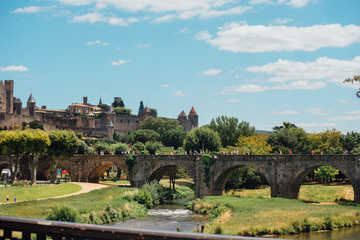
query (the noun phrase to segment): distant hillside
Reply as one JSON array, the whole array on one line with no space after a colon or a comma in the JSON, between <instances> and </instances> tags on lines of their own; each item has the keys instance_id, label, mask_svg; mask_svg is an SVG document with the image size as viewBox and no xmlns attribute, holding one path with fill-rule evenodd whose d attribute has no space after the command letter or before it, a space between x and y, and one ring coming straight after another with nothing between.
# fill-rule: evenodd
<instances>
[{"instance_id":1,"label":"distant hillside","mask_svg":"<svg viewBox=\"0 0 360 240\"><path fill-rule=\"evenodd\" d=\"M272 131L259 130L255 130L255 133L263 134L264 133L272 133Z\"/></svg>"}]
</instances>

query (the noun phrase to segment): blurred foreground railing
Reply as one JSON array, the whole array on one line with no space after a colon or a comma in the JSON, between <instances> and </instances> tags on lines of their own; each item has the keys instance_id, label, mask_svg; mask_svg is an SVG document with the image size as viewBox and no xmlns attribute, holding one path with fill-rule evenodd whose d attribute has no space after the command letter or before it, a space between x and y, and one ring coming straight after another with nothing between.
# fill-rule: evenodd
<instances>
[{"instance_id":1,"label":"blurred foreground railing","mask_svg":"<svg viewBox=\"0 0 360 240\"><path fill-rule=\"evenodd\" d=\"M230 236L221 235L199 234L175 232L167 232L147 230L142 230L126 228L114 228L116 227L72 223L62 222L33 219L29 219L9 217L0 216L0 231L4 231L0 239L23 239L27 240L32 239L44 240L48 239L52 239L56 240L61 239L87 239L91 240L110 239L124 240L133 239L155 240L160 239L174 240L187 239L215 239L213 240L237 239L241 240L248 239L254 240L264 238L253 238Z\"/></svg>"}]
</instances>

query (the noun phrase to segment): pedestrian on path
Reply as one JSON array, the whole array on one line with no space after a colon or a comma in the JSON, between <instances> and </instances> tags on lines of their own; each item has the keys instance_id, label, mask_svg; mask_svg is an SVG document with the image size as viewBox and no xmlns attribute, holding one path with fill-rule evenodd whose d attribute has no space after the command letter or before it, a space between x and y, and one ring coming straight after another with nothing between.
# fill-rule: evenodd
<instances>
[{"instance_id":1,"label":"pedestrian on path","mask_svg":"<svg viewBox=\"0 0 360 240\"><path fill-rule=\"evenodd\" d=\"M201 225L197 224L197 233L201 232L200 231L200 226Z\"/></svg>"},{"instance_id":2,"label":"pedestrian on path","mask_svg":"<svg viewBox=\"0 0 360 240\"><path fill-rule=\"evenodd\" d=\"M9 195L7 193L6 197L8 203L9 201Z\"/></svg>"},{"instance_id":3,"label":"pedestrian on path","mask_svg":"<svg viewBox=\"0 0 360 240\"><path fill-rule=\"evenodd\" d=\"M203 223L201 226L201 233L204 233L204 228L205 228Z\"/></svg>"},{"instance_id":4,"label":"pedestrian on path","mask_svg":"<svg viewBox=\"0 0 360 240\"><path fill-rule=\"evenodd\" d=\"M16 195L14 195L14 204L16 201Z\"/></svg>"}]
</instances>

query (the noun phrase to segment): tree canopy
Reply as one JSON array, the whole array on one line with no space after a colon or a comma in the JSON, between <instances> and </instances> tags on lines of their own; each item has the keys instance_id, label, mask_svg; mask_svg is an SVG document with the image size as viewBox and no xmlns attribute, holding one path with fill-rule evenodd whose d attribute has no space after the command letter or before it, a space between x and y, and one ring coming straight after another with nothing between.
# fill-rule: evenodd
<instances>
[{"instance_id":1,"label":"tree canopy","mask_svg":"<svg viewBox=\"0 0 360 240\"><path fill-rule=\"evenodd\" d=\"M115 114L120 115L131 115L131 111L133 110L123 107L118 107L120 106L116 107L113 109L115 113Z\"/></svg>"},{"instance_id":2,"label":"tree canopy","mask_svg":"<svg viewBox=\"0 0 360 240\"><path fill-rule=\"evenodd\" d=\"M176 149L183 146L184 138L185 140L186 132L183 130L176 129L172 129L165 132L161 135L161 141L165 146L169 147L173 147Z\"/></svg>"},{"instance_id":3,"label":"tree canopy","mask_svg":"<svg viewBox=\"0 0 360 240\"><path fill-rule=\"evenodd\" d=\"M189 132L187 134L184 141L184 149L187 151L196 151L200 152L202 150L214 151L218 151L220 149L221 145L221 141L219 136L218 133L207 127L202 127L198 128L195 128Z\"/></svg>"},{"instance_id":4,"label":"tree canopy","mask_svg":"<svg viewBox=\"0 0 360 240\"><path fill-rule=\"evenodd\" d=\"M140 122L140 128L143 129L150 129L155 131L160 134L160 135L169 130L174 129L180 130L184 128L179 124L179 123L177 119L171 119L163 117L153 117L149 116L151 117L147 117L144 121Z\"/></svg>"},{"instance_id":5,"label":"tree canopy","mask_svg":"<svg viewBox=\"0 0 360 240\"><path fill-rule=\"evenodd\" d=\"M223 147L231 146L235 146L236 143L239 137L244 136L253 136L255 133L255 127L251 127L249 123L244 121L239 122L239 120L235 117L220 116L215 119L214 121L214 118L208 126L209 128L215 131L219 134L221 141Z\"/></svg>"},{"instance_id":6,"label":"tree canopy","mask_svg":"<svg viewBox=\"0 0 360 240\"><path fill-rule=\"evenodd\" d=\"M158 141L160 137L160 134L150 129L141 129L130 133L128 139L129 143L134 144L137 142L145 143L149 141Z\"/></svg>"}]
</instances>

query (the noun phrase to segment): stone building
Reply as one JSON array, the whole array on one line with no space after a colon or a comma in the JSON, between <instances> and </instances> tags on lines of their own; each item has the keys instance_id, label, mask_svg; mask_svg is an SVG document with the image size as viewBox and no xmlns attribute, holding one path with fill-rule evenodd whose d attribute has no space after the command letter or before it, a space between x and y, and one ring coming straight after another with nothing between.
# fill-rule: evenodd
<instances>
[{"instance_id":1,"label":"stone building","mask_svg":"<svg viewBox=\"0 0 360 240\"><path fill-rule=\"evenodd\" d=\"M112 137L114 133L121 134L126 134L139 129L139 123L153 114L147 106L144 111L137 115L120 115L115 113L111 106L108 112L103 112L100 106L102 104L101 97L98 105L93 105L89 103L87 97L83 97L83 103L73 103L64 110L59 110L47 109L46 105L41 106L40 108L36 106L36 102L34 97L31 93L26 104L26 108L22 108L22 100L13 96L14 82L13 80L0 81L0 127L6 126L11 129L17 126L21 126L23 122L28 122L36 120L43 124L45 130L52 130L56 129L65 130L70 129L77 133L81 133L85 136L98 137ZM185 131L189 131L193 128L198 126L198 116L193 106L187 117L183 110L178 118L179 123ZM123 100L119 97L115 97L113 101L119 103Z\"/></svg>"}]
</instances>

